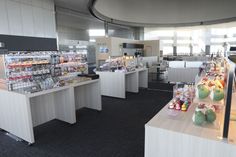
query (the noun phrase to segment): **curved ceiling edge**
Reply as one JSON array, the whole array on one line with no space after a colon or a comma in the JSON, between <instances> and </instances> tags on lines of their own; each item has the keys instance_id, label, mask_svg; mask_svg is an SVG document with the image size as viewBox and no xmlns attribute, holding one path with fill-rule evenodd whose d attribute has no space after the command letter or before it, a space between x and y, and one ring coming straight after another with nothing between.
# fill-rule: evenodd
<instances>
[{"instance_id":1,"label":"curved ceiling edge","mask_svg":"<svg viewBox=\"0 0 236 157\"><path fill-rule=\"evenodd\" d=\"M207 25L218 24L223 23L236 21L236 17L227 18L223 19L219 19L210 21L203 21L188 23L177 23L173 24L157 23L136 23L132 22L124 21L113 19L109 17L102 14L94 7L97 0L89 0L88 7L89 11L91 14L91 15L100 20L106 22L113 24L121 25L125 26L138 27L177 27L190 26L194 26Z\"/></svg>"}]
</instances>

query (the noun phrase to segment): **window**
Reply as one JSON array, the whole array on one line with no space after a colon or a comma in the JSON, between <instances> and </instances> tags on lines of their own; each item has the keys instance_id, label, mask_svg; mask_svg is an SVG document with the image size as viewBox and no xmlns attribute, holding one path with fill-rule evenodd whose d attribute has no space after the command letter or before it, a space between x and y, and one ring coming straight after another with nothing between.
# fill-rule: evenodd
<instances>
[{"instance_id":1,"label":"window","mask_svg":"<svg viewBox=\"0 0 236 157\"><path fill-rule=\"evenodd\" d=\"M193 54L200 54L203 50L204 52L203 48L202 50L200 46L193 46Z\"/></svg>"},{"instance_id":2,"label":"window","mask_svg":"<svg viewBox=\"0 0 236 157\"><path fill-rule=\"evenodd\" d=\"M91 39L88 41L92 42L96 42L96 40L95 39Z\"/></svg>"},{"instance_id":3,"label":"window","mask_svg":"<svg viewBox=\"0 0 236 157\"><path fill-rule=\"evenodd\" d=\"M218 43L231 42L236 42L236 37L231 37L229 38L211 38L211 43Z\"/></svg>"},{"instance_id":4,"label":"window","mask_svg":"<svg viewBox=\"0 0 236 157\"><path fill-rule=\"evenodd\" d=\"M211 40L211 43L224 43L225 42L225 38L211 38L210 42Z\"/></svg>"},{"instance_id":5,"label":"window","mask_svg":"<svg viewBox=\"0 0 236 157\"><path fill-rule=\"evenodd\" d=\"M184 46L178 46L177 49L177 54L180 55L189 55L190 53L190 47Z\"/></svg>"},{"instance_id":6,"label":"window","mask_svg":"<svg viewBox=\"0 0 236 157\"><path fill-rule=\"evenodd\" d=\"M155 40L165 38L169 38L174 36L174 31L172 30L153 30L155 31L151 30L149 30L145 32L144 37L145 40Z\"/></svg>"},{"instance_id":7,"label":"window","mask_svg":"<svg viewBox=\"0 0 236 157\"><path fill-rule=\"evenodd\" d=\"M169 46L164 46L163 49L163 53L164 57L166 55L173 55L173 47Z\"/></svg>"},{"instance_id":8,"label":"window","mask_svg":"<svg viewBox=\"0 0 236 157\"><path fill-rule=\"evenodd\" d=\"M190 37L191 35L191 31L177 31L177 37Z\"/></svg>"},{"instance_id":9,"label":"window","mask_svg":"<svg viewBox=\"0 0 236 157\"><path fill-rule=\"evenodd\" d=\"M191 40L177 40L177 44L190 44L191 42Z\"/></svg>"},{"instance_id":10,"label":"window","mask_svg":"<svg viewBox=\"0 0 236 157\"><path fill-rule=\"evenodd\" d=\"M228 29L227 34L228 37L231 37L236 34L236 27L232 27Z\"/></svg>"},{"instance_id":11,"label":"window","mask_svg":"<svg viewBox=\"0 0 236 157\"><path fill-rule=\"evenodd\" d=\"M211 33L212 35L216 35L220 36L227 35L228 37L232 37L235 33L236 35L236 27L230 27L228 28L215 28L211 29Z\"/></svg>"},{"instance_id":12,"label":"window","mask_svg":"<svg viewBox=\"0 0 236 157\"><path fill-rule=\"evenodd\" d=\"M159 30L155 31L152 31L151 33L156 35L157 36L162 36L163 37L164 36L169 37L174 35L174 31L172 30Z\"/></svg>"},{"instance_id":13,"label":"window","mask_svg":"<svg viewBox=\"0 0 236 157\"><path fill-rule=\"evenodd\" d=\"M224 49L222 45L212 45L210 48L211 55L213 52L213 54L217 54L218 52L223 53L224 51Z\"/></svg>"},{"instance_id":14,"label":"window","mask_svg":"<svg viewBox=\"0 0 236 157\"><path fill-rule=\"evenodd\" d=\"M228 38L224 41L229 42L236 42L236 37L231 37L229 38Z\"/></svg>"},{"instance_id":15,"label":"window","mask_svg":"<svg viewBox=\"0 0 236 157\"><path fill-rule=\"evenodd\" d=\"M162 40L164 44L173 44L173 40Z\"/></svg>"},{"instance_id":16,"label":"window","mask_svg":"<svg viewBox=\"0 0 236 157\"><path fill-rule=\"evenodd\" d=\"M105 30L103 29L90 29L89 32L89 36L105 36Z\"/></svg>"},{"instance_id":17,"label":"window","mask_svg":"<svg viewBox=\"0 0 236 157\"><path fill-rule=\"evenodd\" d=\"M214 35L226 35L227 34L227 30L223 28L215 28L211 29L211 34Z\"/></svg>"},{"instance_id":18,"label":"window","mask_svg":"<svg viewBox=\"0 0 236 157\"><path fill-rule=\"evenodd\" d=\"M211 47L210 53L214 53L215 54L224 50L223 46L222 46L224 43L232 45L236 45L236 22L230 22L228 23L220 24L204 26L182 27L174 28L175 27L158 28L148 27L144 28L145 34L146 39L158 39L162 41L162 46L164 49L164 54L173 54L173 50L172 46L175 45L177 48L177 54L183 55L187 54L188 56L190 53L190 47L192 44L192 53L195 54L204 53L206 45L210 45Z\"/></svg>"}]
</instances>

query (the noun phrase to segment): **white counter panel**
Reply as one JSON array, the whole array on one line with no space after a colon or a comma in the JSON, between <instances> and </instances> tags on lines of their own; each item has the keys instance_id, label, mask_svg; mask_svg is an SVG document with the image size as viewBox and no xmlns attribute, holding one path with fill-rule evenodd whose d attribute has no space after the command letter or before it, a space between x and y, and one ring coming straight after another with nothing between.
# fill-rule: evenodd
<instances>
[{"instance_id":1,"label":"white counter panel","mask_svg":"<svg viewBox=\"0 0 236 157\"><path fill-rule=\"evenodd\" d=\"M195 110L196 104L192 104L187 112L183 112L179 111L178 115L174 117L169 116L167 112L169 110L167 105L148 122L145 126L145 157L190 157L221 157L225 156L230 157L236 157L236 141L226 140L221 140L222 134L222 128L217 128L211 125L203 127L194 125L192 121L192 116Z\"/></svg>"},{"instance_id":2,"label":"white counter panel","mask_svg":"<svg viewBox=\"0 0 236 157\"><path fill-rule=\"evenodd\" d=\"M125 75L124 73L114 72L97 72L95 73L99 75L101 82L101 94L105 96L108 96L121 98L125 98L125 90L126 92L125 83Z\"/></svg>"},{"instance_id":3,"label":"white counter panel","mask_svg":"<svg viewBox=\"0 0 236 157\"><path fill-rule=\"evenodd\" d=\"M101 71L97 71L96 74L98 74L100 78L101 82L101 94L105 96L115 97L120 98L126 98L126 91L129 92L138 93L139 91L139 87L146 88L148 88L148 70L145 68L141 68L139 69L134 70L136 71L126 72L117 72Z\"/></svg>"},{"instance_id":4,"label":"white counter panel","mask_svg":"<svg viewBox=\"0 0 236 157\"><path fill-rule=\"evenodd\" d=\"M53 119L58 119L66 122L72 124L76 122L76 109L83 107L87 107L93 109L100 110L102 109L100 89L100 80L92 80L78 83L67 86L51 89L35 93L29 94L21 94L5 90L0 89L0 128L30 143L34 143L35 142L33 130L33 127L44 123L49 121Z\"/></svg>"},{"instance_id":5,"label":"white counter panel","mask_svg":"<svg viewBox=\"0 0 236 157\"><path fill-rule=\"evenodd\" d=\"M31 143L33 143L34 142L33 127L31 114L30 103L28 99L24 95L12 92L9 95L9 92L5 90L0 90L0 128L5 130Z\"/></svg>"}]
</instances>

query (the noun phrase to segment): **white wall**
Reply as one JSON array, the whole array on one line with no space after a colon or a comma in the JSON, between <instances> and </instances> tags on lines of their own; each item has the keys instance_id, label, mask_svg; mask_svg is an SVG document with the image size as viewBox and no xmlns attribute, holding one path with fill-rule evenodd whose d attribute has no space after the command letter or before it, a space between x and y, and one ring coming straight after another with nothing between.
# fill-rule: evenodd
<instances>
[{"instance_id":1,"label":"white wall","mask_svg":"<svg viewBox=\"0 0 236 157\"><path fill-rule=\"evenodd\" d=\"M55 17L54 4L54 0L0 0L0 34L11 35L28 36L41 37L52 38L56 38L56 26Z\"/></svg>"}]
</instances>

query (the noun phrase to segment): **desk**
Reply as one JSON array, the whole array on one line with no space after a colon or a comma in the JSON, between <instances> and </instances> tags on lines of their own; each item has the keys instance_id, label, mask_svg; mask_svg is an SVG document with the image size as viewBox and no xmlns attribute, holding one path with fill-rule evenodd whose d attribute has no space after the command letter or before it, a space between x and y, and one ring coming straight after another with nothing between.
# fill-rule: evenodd
<instances>
[{"instance_id":1,"label":"desk","mask_svg":"<svg viewBox=\"0 0 236 157\"><path fill-rule=\"evenodd\" d=\"M148 88L148 69L144 68L140 68L142 69L137 69L138 73L139 85L139 87L144 88Z\"/></svg>"},{"instance_id":2,"label":"desk","mask_svg":"<svg viewBox=\"0 0 236 157\"><path fill-rule=\"evenodd\" d=\"M148 87L148 70L145 68L139 69L134 70L136 71L126 72L117 72L101 71L97 71L96 74L98 74L101 80L101 94L105 96L115 97L120 98L126 98L126 91L129 92L138 93L139 91L139 87L146 88Z\"/></svg>"},{"instance_id":3,"label":"desk","mask_svg":"<svg viewBox=\"0 0 236 157\"><path fill-rule=\"evenodd\" d=\"M34 127L54 119L58 119L67 123L72 124L76 123L76 110L83 107L86 107L97 110L102 110L101 101L100 84L100 80L90 80L62 87L46 90L39 92L28 94L22 94L5 90L0 89L0 128L30 143L35 143L33 128Z\"/></svg>"}]
</instances>

